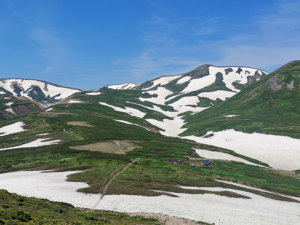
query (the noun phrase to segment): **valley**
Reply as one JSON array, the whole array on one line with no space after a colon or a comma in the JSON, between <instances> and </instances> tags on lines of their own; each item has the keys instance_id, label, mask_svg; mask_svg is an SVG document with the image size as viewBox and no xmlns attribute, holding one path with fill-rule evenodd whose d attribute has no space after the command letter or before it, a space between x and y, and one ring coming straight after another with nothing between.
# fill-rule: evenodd
<instances>
[{"instance_id":1,"label":"valley","mask_svg":"<svg viewBox=\"0 0 300 225\"><path fill-rule=\"evenodd\" d=\"M17 89L23 87L24 91L19 95L44 104L43 109L23 115L14 115L1 121L0 128L0 188L22 196L44 198L51 201L69 203L76 207L130 213L159 213L212 224L295 224L299 221L300 199L300 163L299 106L299 61L294 61L269 74L265 71L248 67L223 67L204 65L186 73L172 76L165 76L140 84L109 85L95 90L83 91L76 89L58 89L60 94L45 91L45 84L32 82L33 87L20 81L14 90L7 90L7 84L0 87L6 90L1 94L19 100ZM215 165L211 167L168 163L170 158L187 161L212 160ZM123 216L124 224L134 224L139 220L146 224L159 224L159 220ZM120 220L119 214L100 211L102 216L108 213L108 218ZM41 98L29 94L33 89L39 91ZM98 215L96 211L80 211L86 215L90 213ZM1 104L7 107L5 99L0 95ZM70 212L76 210L63 205ZM58 203L46 202L56 207ZM29 204L26 213L30 213Z\"/></svg>"}]
</instances>

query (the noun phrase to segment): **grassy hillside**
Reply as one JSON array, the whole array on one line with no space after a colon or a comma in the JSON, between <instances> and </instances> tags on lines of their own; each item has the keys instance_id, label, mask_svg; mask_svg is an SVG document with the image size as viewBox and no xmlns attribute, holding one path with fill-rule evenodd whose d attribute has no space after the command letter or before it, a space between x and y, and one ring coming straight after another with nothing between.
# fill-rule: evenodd
<instances>
[{"instance_id":1,"label":"grassy hillside","mask_svg":"<svg viewBox=\"0 0 300 225\"><path fill-rule=\"evenodd\" d=\"M41 199L23 197L18 195L9 193L3 190L0 190L0 224L9 224L13 225L28 224L56 224L58 225L73 224L83 225L102 224L160 224L161 223L154 219L147 219L139 216L133 217L125 214L105 211L96 211L79 209L65 203L56 203L45 200L39 200Z\"/></svg>"},{"instance_id":2,"label":"grassy hillside","mask_svg":"<svg viewBox=\"0 0 300 225\"><path fill-rule=\"evenodd\" d=\"M130 194L159 195L161 194L150 190L165 190L181 192L203 193L204 191L186 190L179 188L178 185L195 186L224 186L224 184L215 181L216 178L231 180L288 194L299 195L300 179L295 176L286 176L274 171L236 162L215 161L216 166L211 169L204 167L195 167L187 165L177 165L166 162L170 158L186 160L201 160L191 148L195 147L217 151L222 151L234 154L233 152L224 149L198 144L194 142L178 138L165 137L155 132L148 131L143 128L114 121L117 118L148 127L152 126L142 119L118 112L108 107L97 104L107 98L107 94L96 96L88 96L83 93L77 93L74 98L82 100L81 104L62 104L54 106L52 111L30 115L20 119L26 123L27 131L15 135L0 137L0 148L9 147L26 143L37 139L36 134L50 133L42 137L62 140L58 145L47 146L36 148L20 149L5 151L0 151L0 173L25 169L83 170L86 172L72 175L70 180L87 182L90 187L80 191L98 193L111 171L116 167L120 169L133 159L140 158L140 160L115 179L108 190L108 194ZM135 148L122 154L117 154L114 147L110 154L107 149L103 152L99 151L87 151L86 146L102 143L110 143L122 140L127 143L134 143ZM76 146L84 146L85 150L77 150L72 148ZM233 196L233 193L220 193L216 194ZM255 163L261 163L255 160L243 157ZM234 173L227 168L235 168ZM117 97L112 99L116 102Z\"/></svg>"},{"instance_id":3,"label":"grassy hillside","mask_svg":"<svg viewBox=\"0 0 300 225\"><path fill-rule=\"evenodd\" d=\"M198 135L202 135L211 130L222 130L230 128L247 132L258 132L285 135L298 138L300 137L300 61L293 61L261 79L260 81L248 87L230 99L195 115L186 117L188 122L186 126L188 130L182 134L187 135L193 134ZM237 117L225 118L224 116L232 114Z\"/></svg>"}]
</instances>

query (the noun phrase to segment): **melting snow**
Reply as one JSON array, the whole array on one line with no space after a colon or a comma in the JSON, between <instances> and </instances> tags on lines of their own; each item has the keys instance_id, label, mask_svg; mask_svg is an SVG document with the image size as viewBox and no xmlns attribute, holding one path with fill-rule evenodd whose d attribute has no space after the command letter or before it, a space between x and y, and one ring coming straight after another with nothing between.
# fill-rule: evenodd
<instances>
[{"instance_id":1,"label":"melting snow","mask_svg":"<svg viewBox=\"0 0 300 225\"><path fill-rule=\"evenodd\" d=\"M48 112L53 110L53 108L49 108L45 111Z\"/></svg>"},{"instance_id":2,"label":"melting snow","mask_svg":"<svg viewBox=\"0 0 300 225\"><path fill-rule=\"evenodd\" d=\"M190 76L184 76L184 77L178 80L177 83L178 84L182 84L192 79L191 78Z\"/></svg>"},{"instance_id":3,"label":"melting snow","mask_svg":"<svg viewBox=\"0 0 300 225\"><path fill-rule=\"evenodd\" d=\"M99 95L102 93L100 92L90 92L88 93L84 93L87 95L92 95L90 96Z\"/></svg>"},{"instance_id":4,"label":"melting snow","mask_svg":"<svg viewBox=\"0 0 300 225\"><path fill-rule=\"evenodd\" d=\"M122 112L129 114L129 115L137 117L142 118L144 117L146 113L140 111L136 109L128 107L122 108L114 106L108 104L103 102L99 102L99 104L109 107L115 110L115 111Z\"/></svg>"},{"instance_id":5,"label":"melting snow","mask_svg":"<svg viewBox=\"0 0 300 225\"><path fill-rule=\"evenodd\" d=\"M172 94L174 92L172 92L167 89L163 87L159 87L155 90L143 92L146 93L147 93L151 95L157 95L157 97L145 98L140 97L139 100L143 102L146 101L151 102L157 104L164 105L167 96Z\"/></svg>"},{"instance_id":6,"label":"melting snow","mask_svg":"<svg viewBox=\"0 0 300 225\"><path fill-rule=\"evenodd\" d=\"M180 77L182 75L175 75L171 76L163 76L154 80L152 80L153 84L153 85L147 88L142 89L144 90L148 90L158 85L162 86L167 84L172 81Z\"/></svg>"},{"instance_id":7,"label":"melting snow","mask_svg":"<svg viewBox=\"0 0 300 225\"><path fill-rule=\"evenodd\" d=\"M15 114L16 114L13 110L12 108L8 108L6 109L5 110L5 111Z\"/></svg>"},{"instance_id":8,"label":"melting snow","mask_svg":"<svg viewBox=\"0 0 300 225\"><path fill-rule=\"evenodd\" d=\"M26 125L25 124L24 122L17 122L12 124L11 124L0 128L0 136L4 136L24 131L26 130L22 127Z\"/></svg>"},{"instance_id":9,"label":"melting snow","mask_svg":"<svg viewBox=\"0 0 300 225\"><path fill-rule=\"evenodd\" d=\"M77 100L71 100L67 103L72 104L73 104L76 103L74 104L79 103L83 103L83 101Z\"/></svg>"},{"instance_id":10,"label":"melting snow","mask_svg":"<svg viewBox=\"0 0 300 225\"><path fill-rule=\"evenodd\" d=\"M0 151L15 149L26 148L31 148L44 146L49 145L57 144L57 143L61 141L59 140L54 140L50 141L49 138L40 138L36 140L28 143L17 146L16 146L5 148L0 149Z\"/></svg>"},{"instance_id":11,"label":"melting snow","mask_svg":"<svg viewBox=\"0 0 300 225\"><path fill-rule=\"evenodd\" d=\"M229 98L235 95L237 93L228 91L220 90L216 90L218 91L207 92L203 92L197 95L200 97L208 98L212 100L220 99L224 101L225 100L227 99L225 98Z\"/></svg>"},{"instance_id":12,"label":"melting snow","mask_svg":"<svg viewBox=\"0 0 300 225\"><path fill-rule=\"evenodd\" d=\"M210 191L229 191L249 197L251 199L233 198L211 194L188 194L168 192L179 197L161 196L150 197L131 195L105 195L96 208L121 212L144 212L161 213L172 216L176 216L204 222L226 225L250 225L254 224L267 225L294 225L299 223L300 204L293 202L278 201L248 192L225 188L227 189L208 187L204 188L192 187L184 187L182 188L202 189ZM58 172L26 171L16 172L0 174L0 188L22 195L32 197L45 198L54 201L59 201L68 203L77 207L92 208L99 199L100 195L79 193L77 190L89 186L81 182L66 182L67 176L78 171Z\"/></svg>"},{"instance_id":13,"label":"melting snow","mask_svg":"<svg viewBox=\"0 0 300 225\"><path fill-rule=\"evenodd\" d=\"M226 118L230 118L239 116L240 115L231 114L223 116Z\"/></svg>"},{"instance_id":14,"label":"melting snow","mask_svg":"<svg viewBox=\"0 0 300 225\"><path fill-rule=\"evenodd\" d=\"M4 104L7 106L11 106L13 103L13 102L9 102Z\"/></svg>"},{"instance_id":15,"label":"melting snow","mask_svg":"<svg viewBox=\"0 0 300 225\"><path fill-rule=\"evenodd\" d=\"M164 119L163 121L159 121L154 119L146 119L149 123L160 128L164 130L165 131L160 131L160 133L166 136L177 137L178 135L186 130L186 128L182 128L182 127L185 123L183 119L181 117L177 117L173 119Z\"/></svg>"},{"instance_id":16,"label":"melting snow","mask_svg":"<svg viewBox=\"0 0 300 225\"><path fill-rule=\"evenodd\" d=\"M214 135L208 138L193 136L185 136L184 138L196 141L196 142L215 146L224 148L235 151L239 154L247 156L269 164L272 167L276 169L289 170L295 170L300 169L300 139L297 139L285 136L273 135L258 133L245 133L231 129L215 132L210 131L205 135L212 134Z\"/></svg>"},{"instance_id":17,"label":"melting snow","mask_svg":"<svg viewBox=\"0 0 300 225\"><path fill-rule=\"evenodd\" d=\"M131 89L137 86L137 84L131 83L124 83L126 84L115 85L111 85L107 86L108 88L113 89L120 90L120 89L124 90L127 89Z\"/></svg>"}]
</instances>

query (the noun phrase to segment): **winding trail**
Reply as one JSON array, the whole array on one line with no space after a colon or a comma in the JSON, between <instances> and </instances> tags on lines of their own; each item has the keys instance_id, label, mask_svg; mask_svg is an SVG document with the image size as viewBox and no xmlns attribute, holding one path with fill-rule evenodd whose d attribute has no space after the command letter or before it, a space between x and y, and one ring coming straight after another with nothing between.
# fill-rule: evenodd
<instances>
[{"instance_id":1,"label":"winding trail","mask_svg":"<svg viewBox=\"0 0 300 225\"><path fill-rule=\"evenodd\" d=\"M111 184L112 180L119 175L125 171L133 164L138 161L139 161L139 158L135 158L137 159L131 160L133 161L129 163L121 169L122 170L117 171L118 165L118 163L115 167L111 172L108 177L106 181L102 187L100 188L99 192L100 198L97 202L93 208L94 209L95 209L102 199L106 194L110 184Z\"/></svg>"}]
</instances>

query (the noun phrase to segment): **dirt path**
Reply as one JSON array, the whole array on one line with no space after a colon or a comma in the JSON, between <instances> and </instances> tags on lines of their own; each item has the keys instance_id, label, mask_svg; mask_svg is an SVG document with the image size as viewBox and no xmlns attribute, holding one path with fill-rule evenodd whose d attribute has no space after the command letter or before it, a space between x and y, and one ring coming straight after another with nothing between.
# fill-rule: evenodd
<instances>
[{"instance_id":1,"label":"dirt path","mask_svg":"<svg viewBox=\"0 0 300 225\"><path fill-rule=\"evenodd\" d=\"M110 184L111 184L112 180L120 174L127 170L130 166L139 160L138 158L129 163L124 167L121 170L117 171L118 165L118 163L115 167L111 172L108 177L108 178L104 184L100 189L99 192L100 198L93 208L95 209L99 203L105 195L108 189Z\"/></svg>"}]
</instances>

